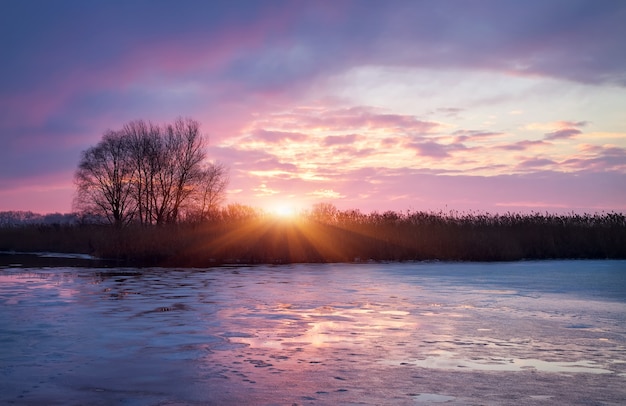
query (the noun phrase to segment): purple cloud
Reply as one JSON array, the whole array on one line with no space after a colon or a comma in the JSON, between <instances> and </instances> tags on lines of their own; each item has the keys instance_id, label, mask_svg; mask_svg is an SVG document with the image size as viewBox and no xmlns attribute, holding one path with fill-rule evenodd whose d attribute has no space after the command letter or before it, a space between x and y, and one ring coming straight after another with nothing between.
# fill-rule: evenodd
<instances>
[{"instance_id":1,"label":"purple cloud","mask_svg":"<svg viewBox=\"0 0 626 406\"><path fill-rule=\"evenodd\" d=\"M559 123L564 127L584 127L588 125L590 123L587 121L563 121Z\"/></svg>"},{"instance_id":2,"label":"purple cloud","mask_svg":"<svg viewBox=\"0 0 626 406\"><path fill-rule=\"evenodd\" d=\"M331 146L342 145L348 145L352 144L357 140L362 138L357 134L348 134L350 135L332 136L328 136L324 138L323 145L327 147Z\"/></svg>"},{"instance_id":3,"label":"purple cloud","mask_svg":"<svg viewBox=\"0 0 626 406\"><path fill-rule=\"evenodd\" d=\"M279 143L285 141L303 141L309 138L306 134L292 132L276 131L268 131L260 129L254 132L253 137L255 139L271 143Z\"/></svg>"},{"instance_id":4,"label":"purple cloud","mask_svg":"<svg viewBox=\"0 0 626 406\"><path fill-rule=\"evenodd\" d=\"M573 158L565 160L562 165L577 171L601 172L620 171L626 171L626 148L614 147L599 147L593 148L594 152L592 156L577 158Z\"/></svg>"},{"instance_id":5,"label":"purple cloud","mask_svg":"<svg viewBox=\"0 0 626 406\"><path fill-rule=\"evenodd\" d=\"M540 147L549 145L550 144L542 140L524 140L518 141L510 144L498 145L494 148L505 150L514 151L523 151L535 147Z\"/></svg>"},{"instance_id":6,"label":"purple cloud","mask_svg":"<svg viewBox=\"0 0 626 406\"><path fill-rule=\"evenodd\" d=\"M564 128L566 129L562 129L558 130L545 134L545 139L547 140L570 139L582 133L583 132L579 130L574 128Z\"/></svg>"},{"instance_id":7,"label":"purple cloud","mask_svg":"<svg viewBox=\"0 0 626 406\"><path fill-rule=\"evenodd\" d=\"M455 143L460 143L470 141L479 141L489 139L503 135L503 133L499 132L486 131L470 130L458 130L453 133L455 137Z\"/></svg>"},{"instance_id":8,"label":"purple cloud","mask_svg":"<svg viewBox=\"0 0 626 406\"><path fill-rule=\"evenodd\" d=\"M531 168L534 169L539 168L550 167L558 164L554 160L543 158L533 158L531 159L524 160L517 165L518 168L523 169L527 169Z\"/></svg>"},{"instance_id":9,"label":"purple cloud","mask_svg":"<svg viewBox=\"0 0 626 406\"><path fill-rule=\"evenodd\" d=\"M468 149L462 144L442 144L432 141L419 141L408 143L406 146L416 151L418 155L426 157L437 158L446 158L450 156L450 152Z\"/></svg>"}]
</instances>

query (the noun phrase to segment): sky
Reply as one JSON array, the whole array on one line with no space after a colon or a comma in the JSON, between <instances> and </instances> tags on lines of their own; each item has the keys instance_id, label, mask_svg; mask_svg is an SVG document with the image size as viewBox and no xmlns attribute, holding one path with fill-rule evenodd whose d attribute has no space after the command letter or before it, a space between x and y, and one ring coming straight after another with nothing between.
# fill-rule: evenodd
<instances>
[{"instance_id":1,"label":"sky","mask_svg":"<svg viewBox=\"0 0 626 406\"><path fill-rule=\"evenodd\" d=\"M98 143L104 133L137 119L163 124L184 116L197 119L209 141L208 158L229 168L228 201L270 210L281 205L303 210L321 202L365 212L395 210L510 212L626 212L626 1L566 0L298 1L90 1L0 0L0 210L70 213L75 190L73 176L82 151Z\"/></svg>"}]
</instances>

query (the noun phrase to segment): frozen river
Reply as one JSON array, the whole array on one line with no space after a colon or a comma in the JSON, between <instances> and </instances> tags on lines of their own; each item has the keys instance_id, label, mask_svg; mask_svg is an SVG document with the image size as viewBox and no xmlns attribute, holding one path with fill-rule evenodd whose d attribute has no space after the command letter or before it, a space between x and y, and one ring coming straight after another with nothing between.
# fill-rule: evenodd
<instances>
[{"instance_id":1,"label":"frozen river","mask_svg":"<svg viewBox=\"0 0 626 406\"><path fill-rule=\"evenodd\" d=\"M16 266L0 267L0 405L274 405L418 404L543 405L566 404L611 405L626 404L626 261L530 261L511 263L416 263L268 266L205 269L125 268L27 268Z\"/></svg>"}]
</instances>

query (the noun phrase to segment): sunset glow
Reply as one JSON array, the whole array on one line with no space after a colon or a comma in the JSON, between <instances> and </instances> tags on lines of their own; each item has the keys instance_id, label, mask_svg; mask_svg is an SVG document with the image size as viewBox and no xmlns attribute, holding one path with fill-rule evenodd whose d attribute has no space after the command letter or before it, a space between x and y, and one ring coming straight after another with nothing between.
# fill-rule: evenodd
<instances>
[{"instance_id":1,"label":"sunset glow","mask_svg":"<svg viewBox=\"0 0 626 406\"><path fill-rule=\"evenodd\" d=\"M209 141L208 157L229 168L228 202L249 205L286 218L321 202L363 211L418 210L594 212L626 210L626 47L626 4L619 1L532 1L523 3L485 0L466 2L363 1L269 2L195 2L155 4L151 2L80 4L70 2L4 5L0 23L9 42L2 46L3 62L0 71L0 210L71 211L74 192L72 177L82 151L98 142L104 133L137 118L164 124L180 116L198 119Z\"/></svg>"},{"instance_id":2,"label":"sunset glow","mask_svg":"<svg viewBox=\"0 0 626 406\"><path fill-rule=\"evenodd\" d=\"M295 208L287 204L276 204L278 205L272 207L272 214L273 214L281 218L285 218L285 219L294 217L296 215L296 211Z\"/></svg>"}]
</instances>

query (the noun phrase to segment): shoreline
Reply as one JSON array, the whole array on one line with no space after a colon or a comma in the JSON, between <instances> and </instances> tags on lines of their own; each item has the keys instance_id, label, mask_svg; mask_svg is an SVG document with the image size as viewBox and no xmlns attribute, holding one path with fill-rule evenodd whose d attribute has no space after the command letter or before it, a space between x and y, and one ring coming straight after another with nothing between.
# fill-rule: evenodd
<instances>
[{"instance_id":1,"label":"shoreline","mask_svg":"<svg viewBox=\"0 0 626 406\"><path fill-rule=\"evenodd\" d=\"M139 268L148 268L157 267L190 269L197 268L201 269L214 268L246 267L265 266L284 266L305 264L309 265L322 264L339 264L356 265L390 263L456 263L487 263L491 264L498 263L508 263L542 261L615 261L626 260L621 258L524 258L512 260L457 260L435 259L413 260L372 260L334 261L296 262L256 262L252 263L236 260L189 265L189 263L182 265L172 261L151 261L98 258L87 254L44 252L22 252L0 251L0 269L13 268L54 268L58 267L97 268L116 268L120 267Z\"/></svg>"}]
</instances>

